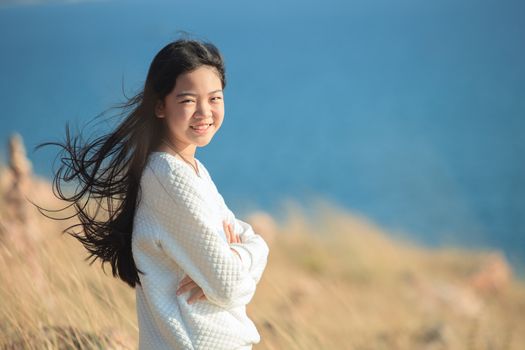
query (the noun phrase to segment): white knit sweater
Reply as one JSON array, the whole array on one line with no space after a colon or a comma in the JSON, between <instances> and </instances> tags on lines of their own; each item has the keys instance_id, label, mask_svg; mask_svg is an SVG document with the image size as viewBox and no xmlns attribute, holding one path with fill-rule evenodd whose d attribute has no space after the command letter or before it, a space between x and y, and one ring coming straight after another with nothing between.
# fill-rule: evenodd
<instances>
[{"instance_id":1,"label":"white knit sweater","mask_svg":"<svg viewBox=\"0 0 525 350\"><path fill-rule=\"evenodd\" d=\"M139 350L210 349L251 349L253 344L260 342L260 336L254 324L246 315L246 306L251 300L266 265L269 248L261 236L255 233L250 225L236 218L228 208L203 164L198 159L199 177L191 166L178 158L164 152L152 152L141 177L141 191L135 215L132 238L132 251L137 268L146 274L139 274L141 283L136 288L136 302L139 331ZM207 299L188 304L187 300L194 291L189 291L177 296L176 291L180 282L186 274L201 287ZM224 218L232 224L242 243L228 243L222 224ZM230 247L235 249L241 257L231 251Z\"/></svg>"}]
</instances>

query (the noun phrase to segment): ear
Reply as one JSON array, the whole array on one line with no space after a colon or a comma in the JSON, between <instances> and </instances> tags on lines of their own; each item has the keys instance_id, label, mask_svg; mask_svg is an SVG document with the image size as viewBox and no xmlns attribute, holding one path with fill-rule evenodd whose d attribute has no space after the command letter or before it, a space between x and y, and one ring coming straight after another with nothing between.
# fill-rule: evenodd
<instances>
[{"instance_id":1,"label":"ear","mask_svg":"<svg viewBox=\"0 0 525 350\"><path fill-rule=\"evenodd\" d=\"M163 101L159 99L156 104L155 109L155 113L158 118L164 118L164 105Z\"/></svg>"}]
</instances>

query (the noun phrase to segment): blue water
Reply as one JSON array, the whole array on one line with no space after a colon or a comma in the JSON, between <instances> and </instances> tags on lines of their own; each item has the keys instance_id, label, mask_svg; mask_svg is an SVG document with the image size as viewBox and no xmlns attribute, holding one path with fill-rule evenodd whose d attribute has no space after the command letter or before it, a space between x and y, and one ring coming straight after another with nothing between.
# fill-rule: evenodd
<instances>
[{"instance_id":1,"label":"blue water","mask_svg":"<svg viewBox=\"0 0 525 350\"><path fill-rule=\"evenodd\" d=\"M450 244L501 249L520 271L525 264L525 21L525 4L521 1L359 1L235 2L123 1L50 2L38 5L19 5L14 1L0 8L0 93L2 104L0 136L3 161L8 135L15 130L23 135L37 174L51 177L52 149L32 151L38 142L63 139L66 120L82 126L102 110L122 100L121 85L129 96L139 90L153 55L182 29L219 45L227 61L226 118L221 130L206 148L198 150L197 157L206 164L225 199L238 215L260 207L279 216L283 199L292 198L308 206L317 195L369 217L388 230L430 245Z\"/></svg>"}]
</instances>

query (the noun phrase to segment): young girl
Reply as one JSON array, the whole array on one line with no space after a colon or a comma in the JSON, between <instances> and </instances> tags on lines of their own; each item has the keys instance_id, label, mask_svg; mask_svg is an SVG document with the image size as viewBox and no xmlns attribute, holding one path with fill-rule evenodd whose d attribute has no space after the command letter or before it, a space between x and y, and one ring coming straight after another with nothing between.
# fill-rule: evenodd
<instances>
[{"instance_id":1,"label":"young girl","mask_svg":"<svg viewBox=\"0 0 525 350\"><path fill-rule=\"evenodd\" d=\"M204 165L195 156L196 148L206 146L221 126L224 116L225 69L222 57L214 45L193 40L180 39L167 45L158 52L150 66L143 91L120 106L130 112L114 131L83 145L79 135L71 139L68 127L65 143L46 143L58 145L66 152L54 181L58 196L74 204L81 223L81 232L69 232L83 243L90 253L91 263L98 259L111 264L113 274L136 289L136 303L139 326L139 349L249 349L261 339L254 323L246 316L246 306L251 300L266 265L269 248L261 236L255 233L250 225L236 218L227 206ZM81 183L73 195L66 195L60 189L61 181ZM103 220L84 205L86 199L97 201L97 212L102 208L108 212Z\"/></svg>"}]
</instances>

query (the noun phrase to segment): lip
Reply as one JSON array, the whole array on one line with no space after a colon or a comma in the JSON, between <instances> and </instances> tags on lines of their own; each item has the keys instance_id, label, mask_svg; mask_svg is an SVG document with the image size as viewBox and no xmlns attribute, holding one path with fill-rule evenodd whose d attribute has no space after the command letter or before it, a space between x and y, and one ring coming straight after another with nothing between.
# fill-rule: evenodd
<instances>
[{"instance_id":1,"label":"lip","mask_svg":"<svg viewBox=\"0 0 525 350\"><path fill-rule=\"evenodd\" d=\"M205 125L213 124L213 122L209 122L211 123L202 123L191 125L192 127L196 127L200 126Z\"/></svg>"},{"instance_id":2,"label":"lip","mask_svg":"<svg viewBox=\"0 0 525 350\"><path fill-rule=\"evenodd\" d=\"M190 126L191 130L195 133L201 135L206 133L210 130L211 126L213 126L214 123L201 123L199 124L198 124ZM204 126L208 125L210 125L209 126L205 128L200 130L194 129L194 127Z\"/></svg>"}]
</instances>

